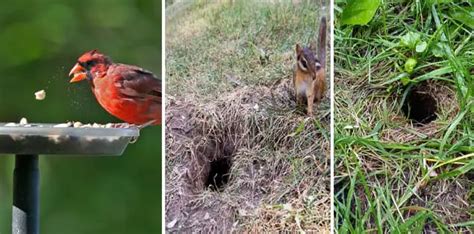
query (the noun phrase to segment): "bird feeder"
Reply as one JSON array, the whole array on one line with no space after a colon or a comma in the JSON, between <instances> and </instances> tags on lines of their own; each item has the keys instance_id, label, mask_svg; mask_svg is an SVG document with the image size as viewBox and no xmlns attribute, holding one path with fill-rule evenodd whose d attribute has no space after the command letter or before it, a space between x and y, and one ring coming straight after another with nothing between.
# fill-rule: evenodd
<instances>
[{"instance_id":1,"label":"bird feeder","mask_svg":"<svg viewBox=\"0 0 474 234\"><path fill-rule=\"evenodd\" d=\"M35 234L39 233L39 180L40 174L38 165L39 159L38 155L68 155L91 156L121 156L128 144L139 136L139 129L135 127L125 128L61 127L51 124L33 124L10 126L4 123L0 123L0 154L15 154L15 166L13 180L12 233L19 234Z\"/></svg>"}]
</instances>

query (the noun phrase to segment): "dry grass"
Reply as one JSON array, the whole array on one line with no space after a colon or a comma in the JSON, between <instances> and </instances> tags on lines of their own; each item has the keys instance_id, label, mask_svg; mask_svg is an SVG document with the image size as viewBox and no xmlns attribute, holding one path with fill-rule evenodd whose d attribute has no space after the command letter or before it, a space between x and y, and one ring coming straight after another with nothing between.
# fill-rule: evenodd
<instances>
[{"instance_id":1,"label":"dry grass","mask_svg":"<svg viewBox=\"0 0 474 234\"><path fill-rule=\"evenodd\" d=\"M169 141L167 177L167 216L177 218L181 221L178 229L182 231L191 227L189 223L196 223L198 230L209 231L237 230L260 231L293 230L329 230L329 144L327 138L328 116L322 118L323 122L318 125L315 119L307 118L296 112L277 111L288 106L279 106L271 89L264 87L245 87L228 94L220 100L204 104L187 100L170 100L167 124L167 143ZM206 181L209 175L210 163L224 157L230 157L232 162L229 181L223 191L217 192L206 187ZM280 83L280 89L273 90L287 99L290 95L286 91L290 82ZM196 215L185 222L182 210L187 210Z\"/></svg>"}]
</instances>

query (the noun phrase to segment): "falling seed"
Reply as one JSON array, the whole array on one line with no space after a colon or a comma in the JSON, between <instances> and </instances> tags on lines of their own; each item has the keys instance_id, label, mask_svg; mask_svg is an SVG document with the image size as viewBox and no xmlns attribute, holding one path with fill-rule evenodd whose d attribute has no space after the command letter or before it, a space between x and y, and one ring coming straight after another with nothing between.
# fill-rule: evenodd
<instances>
[{"instance_id":1,"label":"falling seed","mask_svg":"<svg viewBox=\"0 0 474 234\"><path fill-rule=\"evenodd\" d=\"M27 119L23 117L22 119L21 117L20 124L20 125L24 125L28 124L28 123Z\"/></svg>"},{"instance_id":2,"label":"falling seed","mask_svg":"<svg viewBox=\"0 0 474 234\"><path fill-rule=\"evenodd\" d=\"M82 123L80 122L74 122L73 126L74 128L78 128L82 126Z\"/></svg>"},{"instance_id":3,"label":"falling seed","mask_svg":"<svg viewBox=\"0 0 474 234\"><path fill-rule=\"evenodd\" d=\"M35 96L36 100L44 100L46 96L46 92L44 90L40 90L40 91L35 92Z\"/></svg>"}]
</instances>

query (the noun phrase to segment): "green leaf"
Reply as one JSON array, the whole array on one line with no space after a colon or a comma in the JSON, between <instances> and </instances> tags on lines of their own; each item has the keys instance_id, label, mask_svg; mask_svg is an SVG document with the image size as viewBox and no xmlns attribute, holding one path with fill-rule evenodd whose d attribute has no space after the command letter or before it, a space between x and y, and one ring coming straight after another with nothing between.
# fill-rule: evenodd
<instances>
[{"instance_id":1,"label":"green leaf","mask_svg":"<svg viewBox=\"0 0 474 234\"><path fill-rule=\"evenodd\" d=\"M380 0L349 0L347 5L345 6L343 11L341 20L342 24L353 25L365 25L370 22L375 14L378 7L380 3Z\"/></svg>"},{"instance_id":2,"label":"green leaf","mask_svg":"<svg viewBox=\"0 0 474 234\"><path fill-rule=\"evenodd\" d=\"M412 73L417 64L417 60L413 58L409 58L405 63L404 67L406 72L411 73Z\"/></svg>"},{"instance_id":3,"label":"green leaf","mask_svg":"<svg viewBox=\"0 0 474 234\"><path fill-rule=\"evenodd\" d=\"M411 48L409 49L414 49L417 44L420 40L420 36L421 37L419 33L409 32L408 33L401 37L400 41L400 45L404 47Z\"/></svg>"},{"instance_id":4,"label":"green leaf","mask_svg":"<svg viewBox=\"0 0 474 234\"><path fill-rule=\"evenodd\" d=\"M441 58L443 57L445 53L444 51L444 47L442 43L440 42L439 42L431 49L432 55L436 57Z\"/></svg>"},{"instance_id":5,"label":"green leaf","mask_svg":"<svg viewBox=\"0 0 474 234\"><path fill-rule=\"evenodd\" d=\"M416 52L421 53L425 51L427 47L427 43L423 41L423 42L417 44L416 47Z\"/></svg>"}]
</instances>

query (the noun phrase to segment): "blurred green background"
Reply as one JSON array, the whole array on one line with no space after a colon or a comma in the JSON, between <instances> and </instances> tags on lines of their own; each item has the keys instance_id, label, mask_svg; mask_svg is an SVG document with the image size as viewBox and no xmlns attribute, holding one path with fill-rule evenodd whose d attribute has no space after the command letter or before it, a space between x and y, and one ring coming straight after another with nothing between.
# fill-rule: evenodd
<instances>
[{"instance_id":1,"label":"blurred green background","mask_svg":"<svg viewBox=\"0 0 474 234\"><path fill-rule=\"evenodd\" d=\"M60 123L73 120L85 123L121 122L101 108L95 99L87 83L69 84L68 72L82 53L95 48L108 55L116 62L135 64L153 72L159 77L161 72L161 2L157 0L107 0L97 1L30 0L26 1L0 1L0 122L17 122L24 116L29 122ZM137 143L129 145L123 157L76 157L40 156L41 180L40 228L42 233L158 233L160 229L161 213L161 127L150 127L143 130ZM0 233L11 233L12 179L14 157L0 154ZM34 92L45 88L47 95L44 101L35 101Z\"/></svg>"}]
</instances>

